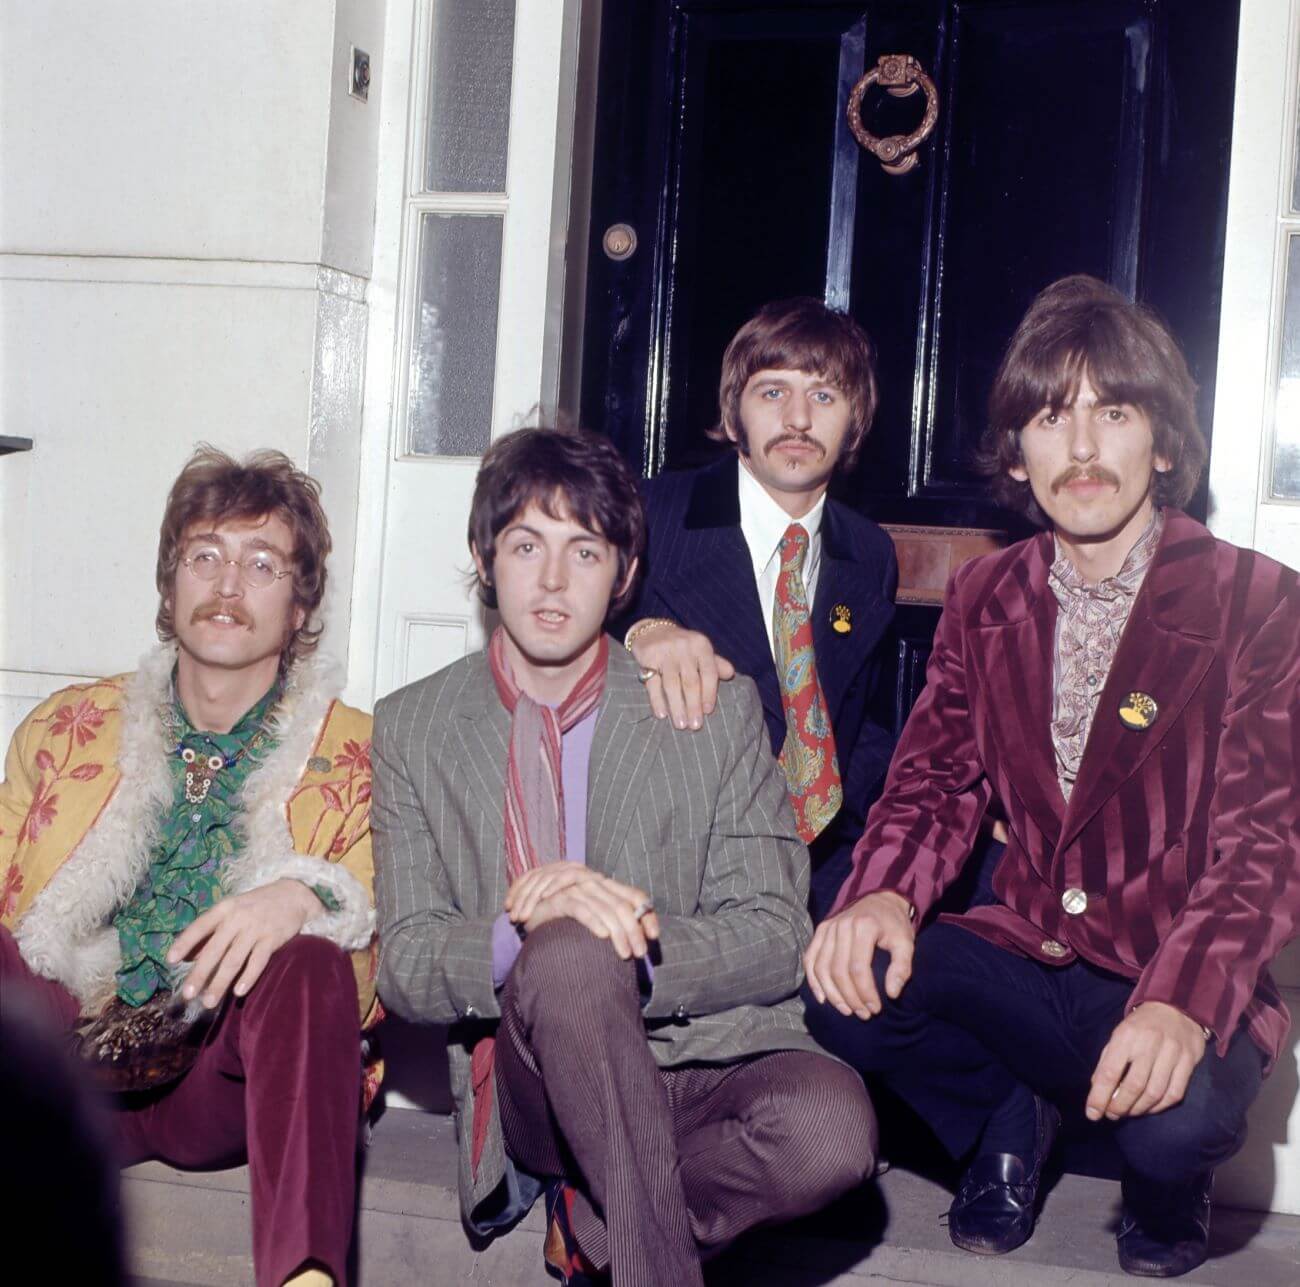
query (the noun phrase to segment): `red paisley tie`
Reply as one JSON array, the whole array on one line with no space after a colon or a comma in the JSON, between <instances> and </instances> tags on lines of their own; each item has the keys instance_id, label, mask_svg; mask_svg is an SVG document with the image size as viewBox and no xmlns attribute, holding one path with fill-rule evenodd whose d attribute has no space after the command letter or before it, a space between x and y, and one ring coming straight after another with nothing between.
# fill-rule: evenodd
<instances>
[{"instance_id":1,"label":"red paisley tie","mask_svg":"<svg viewBox=\"0 0 1300 1287\"><path fill-rule=\"evenodd\" d=\"M801 838L808 844L826 827L838 811L842 801L842 787L833 734L816 669L811 621L802 571L809 540L807 531L797 523L788 526L780 545L781 562L773 613L774 654L788 729L779 760L785 775Z\"/></svg>"}]
</instances>

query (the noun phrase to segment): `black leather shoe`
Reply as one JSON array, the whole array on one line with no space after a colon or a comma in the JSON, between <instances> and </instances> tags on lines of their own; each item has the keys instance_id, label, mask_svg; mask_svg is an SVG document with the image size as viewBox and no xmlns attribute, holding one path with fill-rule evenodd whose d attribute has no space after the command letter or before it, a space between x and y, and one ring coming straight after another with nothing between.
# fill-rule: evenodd
<instances>
[{"instance_id":1,"label":"black leather shoe","mask_svg":"<svg viewBox=\"0 0 1300 1287\"><path fill-rule=\"evenodd\" d=\"M1202 1264L1207 1257L1213 1172L1207 1172L1187 1186L1171 1187L1141 1178L1131 1171L1126 1171L1122 1182L1123 1204L1120 1225L1117 1232L1117 1246L1120 1266L1128 1274L1155 1277L1175 1277L1186 1273Z\"/></svg>"},{"instance_id":2,"label":"black leather shoe","mask_svg":"<svg viewBox=\"0 0 1300 1287\"><path fill-rule=\"evenodd\" d=\"M1054 1106L1035 1095L1035 1145L1031 1156L1026 1158L1010 1153L988 1153L977 1156L965 1173L949 1211L948 1230L952 1242L960 1248L979 1254L996 1255L1012 1251L1028 1240L1034 1228L1042 1169L1059 1129L1060 1116Z\"/></svg>"}]
</instances>

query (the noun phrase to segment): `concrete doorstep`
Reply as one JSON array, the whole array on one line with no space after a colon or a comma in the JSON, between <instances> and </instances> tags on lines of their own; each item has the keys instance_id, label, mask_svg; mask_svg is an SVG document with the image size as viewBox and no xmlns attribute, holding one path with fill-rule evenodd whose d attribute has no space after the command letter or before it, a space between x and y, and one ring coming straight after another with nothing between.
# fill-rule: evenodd
<instances>
[{"instance_id":1,"label":"concrete doorstep","mask_svg":"<svg viewBox=\"0 0 1300 1287\"><path fill-rule=\"evenodd\" d=\"M1118 1271L1112 1232L1118 1216L1118 1185L1112 1181L1067 1175L1051 1190L1034 1236L1026 1246L1005 1257L982 1258L959 1251L949 1242L942 1219L951 1197L941 1185L897 1167L816 1216L776 1229L753 1232L707 1269L709 1287L849 1287L869 1281L959 1287L1034 1287L1069 1283L1073 1287L1133 1287L1135 1280ZM530 1287L552 1282L541 1267L543 1221L539 1203L520 1227L479 1253L470 1248L459 1221L454 1128L450 1118L410 1110L390 1110L378 1123L364 1164L357 1238L357 1281L361 1287L457 1287ZM195 1174L148 1162L123 1172L123 1194L135 1287L252 1284L246 1168ZM1300 1217L1218 1209L1215 1214L1210 1261L1181 1282L1229 1287L1295 1287L1300 1281Z\"/></svg>"}]
</instances>

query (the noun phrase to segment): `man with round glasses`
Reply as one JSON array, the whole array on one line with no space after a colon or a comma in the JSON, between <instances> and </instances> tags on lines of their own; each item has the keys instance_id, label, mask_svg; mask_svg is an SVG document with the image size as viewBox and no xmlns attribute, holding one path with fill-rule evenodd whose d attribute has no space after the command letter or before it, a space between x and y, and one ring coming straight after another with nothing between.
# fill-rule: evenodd
<instances>
[{"instance_id":1,"label":"man with round glasses","mask_svg":"<svg viewBox=\"0 0 1300 1287\"><path fill-rule=\"evenodd\" d=\"M106 1086L125 1091L115 1117L119 1158L126 1164L155 1157L186 1168L249 1162L255 1272L259 1284L343 1282L353 1219L357 1133L363 1100L376 1081L362 1065L359 1024L374 1016L369 717L336 701L337 679L315 655L330 538L316 483L279 452L259 451L242 462L201 447L172 486L161 528L157 568L159 646L134 673L61 690L36 708L14 735L0 789L0 974L6 994L24 989L55 1022L79 1033L79 1047Z\"/></svg>"}]
</instances>

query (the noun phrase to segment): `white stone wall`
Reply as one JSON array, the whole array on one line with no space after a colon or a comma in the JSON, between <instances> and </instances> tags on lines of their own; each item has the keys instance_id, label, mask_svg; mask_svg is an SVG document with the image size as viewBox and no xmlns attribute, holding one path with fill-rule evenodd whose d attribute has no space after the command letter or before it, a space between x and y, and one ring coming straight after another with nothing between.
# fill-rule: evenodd
<instances>
[{"instance_id":1,"label":"white stone wall","mask_svg":"<svg viewBox=\"0 0 1300 1287\"><path fill-rule=\"evenodd\" d=\"M278 446L321 480L335 540L329 647L341 656L346 648L355 532L365 328L364 296L371 265L384 5L378 0L124 0L94 5L77 0L4 0L0 7L0 354L0 434L33 438L35 451L0 459L0 701L21 697L20 673L95 674L128 668L152 638L155 536L167 487L197 440L240 453L257 446ZM369 51L376 75L367 104L346 94L351 47Z\"/></svg>"}]
</instances>

